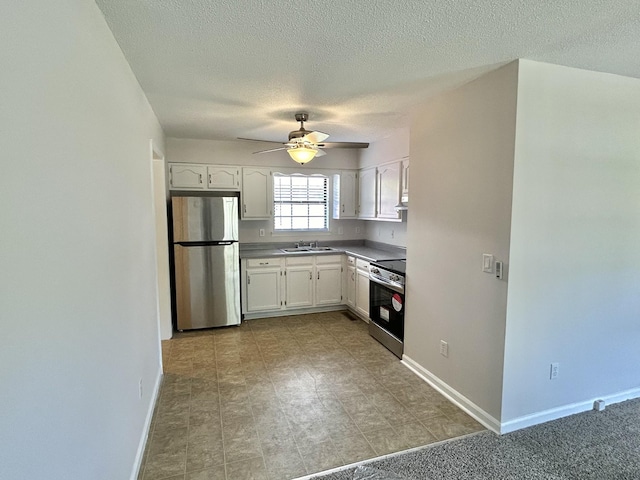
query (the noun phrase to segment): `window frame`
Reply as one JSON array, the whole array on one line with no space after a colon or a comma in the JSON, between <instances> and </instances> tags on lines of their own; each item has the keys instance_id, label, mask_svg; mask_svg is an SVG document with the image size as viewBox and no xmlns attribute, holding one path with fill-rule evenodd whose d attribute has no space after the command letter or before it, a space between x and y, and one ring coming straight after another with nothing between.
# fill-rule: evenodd
<instances>
[{"instance_id":1,"label":"window frame","mask_svg":"<svg viewBox=\"0 0 640 480\"><path fill-rule=\"evenodd\" d=\"M331 191L330 178L328 175L317 173L308 174L295 172L291 173L274 172L273 177L273 225L274 233L278 234L297 233L330 233L330 227ZM324 227L320 228L279 228L277 224L282 224L282 219L290 218L292 223L294 218L305 218L305 216L299 215L293 215L293 211L288 215L277 215L279 208L288 205L292 207L297 203L299 205L321 205L325 208L323 217L316 215L306 215L308 226L310 218L324 218ZM275 193L278 188L283 189L279 184L277 179L285 177L293 181L294 178L302 178L306 179L307 185L306 191L307 201L302 201L296 202L293 198L288 202L285 200L277 200L282 196ZM322 179L323 183L323 189L324 201L309 201L309 181L312 179ZM290 191L290 195L293 195L293 188L289 187Z\"/></svg>"}]
</instances>

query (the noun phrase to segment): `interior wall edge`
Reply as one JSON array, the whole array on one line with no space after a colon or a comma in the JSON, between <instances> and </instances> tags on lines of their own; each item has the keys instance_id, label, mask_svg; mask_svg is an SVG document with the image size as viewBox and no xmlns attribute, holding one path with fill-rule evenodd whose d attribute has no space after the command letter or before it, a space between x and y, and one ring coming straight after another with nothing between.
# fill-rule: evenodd
<instances>
[{"instance_id":1,"label":"interior wall edge","mask_svg":"<svg viewBox=\"0 0 640 480\"><path fill-rule=\"evenodd\" d=\"M144 425L141 435L132 470L130 480L137 480L140 470L145 449L149 436L154 410L156 405L163 376L161 365L156 375L156 379L153 393L150 398Z\"/></svg>"}]
</instances>

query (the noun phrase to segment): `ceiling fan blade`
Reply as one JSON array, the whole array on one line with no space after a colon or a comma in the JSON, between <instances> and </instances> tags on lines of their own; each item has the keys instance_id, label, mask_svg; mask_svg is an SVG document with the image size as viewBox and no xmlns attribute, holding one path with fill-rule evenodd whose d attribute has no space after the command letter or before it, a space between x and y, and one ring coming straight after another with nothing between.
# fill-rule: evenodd
<instances>
[{"instance_id":1,"label":"ceiling fan blade","mask_svg":"<svg viewBox=\"0 0 640 480\"><path fill-rule=\"evenodd\" d=\"M288 148L286 147L280 147L278 148L270 149L254 152L252 153L255 154L259 154L271 152L283 150L285 150Z\"/></svg>"},{"instance_id":2,"label":"ceiling fan blade","mask_svg":"<svg viewBox=\"0 0 640 480\"><path fill-rule=\"evenodd\" d=\"M369 143L363 142L328 142L326 143L318 143L317 146L321 148L368 148Z\"/></svg>"},{"instance_id":3,"label":"ceiling fan blade","mask_svg":"<svg viewBox=\"0 0 640 480\"><path fill-rule=\"evenodd\" d=\"M244 140L258 142L273 143L278 144L282 144L282 142L274 141L263 140L246 138L241 137L237 137L238 140Z\"/></svg>"},{"instance_id":4,"label":"ceiling fan blade","mask_svg":"<svg viewBox=\"0 0 640 480\"><path fill-rule=\"evenodd\" d=\"M329 137L329 135L322 132L314 131L305 135L303 138L308 141L312 143L318 143L323 141Z\"/></svg>"},{"instance_id":5,"label":"ceiling fan blade","mask_svg":"<svg viewBox=\"0 0 640 480\"><path fill-rule=\"evenodd\" d=\"M326 152L322 151L324 150L318 149L317 148L317 152L315 156L317 157L326 155Z\"/></svg>"}]
</instances>

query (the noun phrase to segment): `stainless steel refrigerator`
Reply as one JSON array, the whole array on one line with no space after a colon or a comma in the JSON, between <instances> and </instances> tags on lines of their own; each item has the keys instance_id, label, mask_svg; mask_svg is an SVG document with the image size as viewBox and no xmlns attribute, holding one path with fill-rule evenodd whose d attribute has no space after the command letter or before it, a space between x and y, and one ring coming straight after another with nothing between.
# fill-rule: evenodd
<instances>
[{"instance_id":1,"label":"stainless steel refrigerator","mask_svg":"<svg viewBox=\"0 0 640 480\"><path fill-rule=\"evenodd\" d=\"M219 197L172 197L175 302L178 330L188 330L241 324L240 304L240 287L238 229L238 198L233 196Z\"/></svg>"}]
</instances>

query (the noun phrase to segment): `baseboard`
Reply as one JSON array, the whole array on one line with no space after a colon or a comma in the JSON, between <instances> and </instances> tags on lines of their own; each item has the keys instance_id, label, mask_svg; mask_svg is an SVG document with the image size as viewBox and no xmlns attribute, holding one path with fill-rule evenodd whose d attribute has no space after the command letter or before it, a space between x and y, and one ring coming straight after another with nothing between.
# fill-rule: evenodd
<instances>
[{"instance_id":1,"label":"baseboard","mask_svg":"<svg viewBox=\"0 0 640 480\"><path fill-rule=\"evenodd\" d=\"M137 480L142 461L143 456L150 429L152 419L159 392L162 376L162 370L159 370L155 383L147 413L144 426L135 459L133 469L130 480Z\"/></svg>"},{"instance_id":2,"label":"baseboard","mask_svg":"<svg viewBox=\"0 0 640 480\"><path fill-rule=\"evenodd\" d=\"M640 387L628 390L609 395L603 396L550 409L516 418L502 423L500 431L501 434L511 432L571 415L588 411L593 409L594 401L600 399L605 401L605 406L640 397Z\"/></svg>"},{"instance_id":3,"label":"baseboard","mask_svg":"<svg viewBox=\"0 0 640 480\"><path fill-rule=\"evenodd\" d=\"M243 320L251 320L263 318L272 318L276 317L298 315L316 313L320 313L336 311L343 311L347 309L346 305L339 305L322 307L315 307L281 310L260 312L256 313L243 313Z\"/></svg>"},{"instance_id":4,"label":"baseboard","mask_svg":"<svg viewBox=\"0 0 640 480\"><path fill-rule=\"evenodd\" d=\"M607 406L613 404L640 397L640 388L636 388L558 407L527 415L505 422L500 422L472 402L405 354L401 362L449 400L489 429L499 434L504 434L571 415L588 411L593 409L594 401L599 399L604 400Z\"/></svg>"},{"instance_id":5,"label":"baseboard","mask_svg":"<svg viewBox=\"0 0 640 480\"><path fill-rule=\"evenodd\" d=\"M444 382L405 354L402 356L402 363L449 400L487 428L496 433L501 433L501 426L500 422L471 401Z\"/></svg>"}]
</instances>

